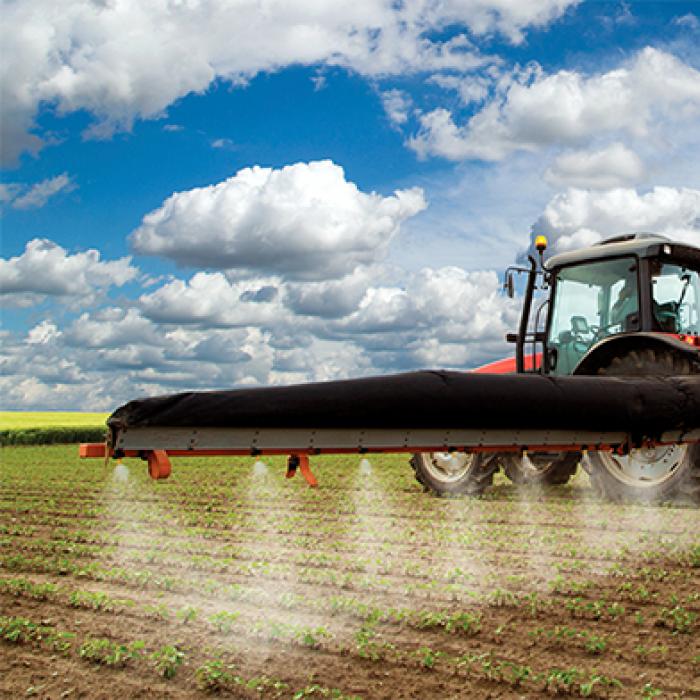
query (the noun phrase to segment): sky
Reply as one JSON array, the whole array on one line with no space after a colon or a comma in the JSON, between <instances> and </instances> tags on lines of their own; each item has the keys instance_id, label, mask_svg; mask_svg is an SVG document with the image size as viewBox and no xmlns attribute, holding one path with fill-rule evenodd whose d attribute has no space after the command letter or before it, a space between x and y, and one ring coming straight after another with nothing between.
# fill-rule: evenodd
<instances>
[{"instance_id":1,"label":"sky","mask_svg":"<svg viewBox=\"0 0 700 700\"><path fill-rule=\"evenodd\" d=\"M547 234L551 252L571 250L623 232L649 231L700 244L700 1L508 0L69 0L2 0L0 87L0 299L0 408L23 410L110 410L132 398L173 392L327 380L438 367L468 369L512 353L503 336L517 325L519 301L501 293L503 270L527 251L535 234Z\"/></svg>"}]
</instances>

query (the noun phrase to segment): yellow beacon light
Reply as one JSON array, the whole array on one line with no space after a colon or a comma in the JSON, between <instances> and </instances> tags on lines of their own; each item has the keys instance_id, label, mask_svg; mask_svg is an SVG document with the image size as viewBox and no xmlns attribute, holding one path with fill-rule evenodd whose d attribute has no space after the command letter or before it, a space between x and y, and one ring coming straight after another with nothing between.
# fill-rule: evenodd
<instances>
[{"instance_id":1,"label":"yellow beacon light","mask_svg":"<svg viewBox=\"0 0 700 700\"><path fill-rule=\"evenodd\" d=\"M534 244L536 249L539 253L543 253L547 249L548 243L546 236L542 235L538 235L535 239L535 243Z\"/></svg>"}]
</instances>

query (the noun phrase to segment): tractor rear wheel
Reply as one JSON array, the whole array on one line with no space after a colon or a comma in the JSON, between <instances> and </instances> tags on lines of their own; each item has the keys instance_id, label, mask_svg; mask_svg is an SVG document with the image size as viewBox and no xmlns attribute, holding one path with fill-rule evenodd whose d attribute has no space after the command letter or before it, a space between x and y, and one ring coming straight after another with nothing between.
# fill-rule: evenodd
<instances>
[{"instance_id":1,"label":"tractor rear wheel","mask_svg":"<svg viewBox=\"0 0 700 700\"><path fill-rule=\"evenodd\" d=\"M501 459L506 476L514 483L520 485L557 485L566 484L576 472L581 456L579 452L561 452L557 453L533 452L526 454L505 454Z\"/></svg>"},{"instance_id":2,"label":"tractor rear wheel","mask_svg":"<svg viewBox=\"0 0 700 700\"><path fill-rule=\"evenodd\" d=\"M497 468L495 460L490 456L474 453L432 452L434 453L415 453L410 460L416 479L426 490L445 497L461 495L480 495L484 489L493 483L493 475Z\"/></svg>"},{"instance_id":3,"label":"tractor rear wheel","mask_svg":"<svg viewBox=\"0 0 700 700\"><path fill-rule=\"evenodd\" d=\"M632 448L627 455L618 455L612 452L590 452L583 465L589 473L593 487L601 495L613 500L628 500L655 502L680 498L700 503L700 445L677 444L652 448ZM700 365L669 350L647 349L632 351L615 358L607 365L598 369L598 375L615 376L668 376L694 374L700 373Z\"/></svg>"}]
</instances>

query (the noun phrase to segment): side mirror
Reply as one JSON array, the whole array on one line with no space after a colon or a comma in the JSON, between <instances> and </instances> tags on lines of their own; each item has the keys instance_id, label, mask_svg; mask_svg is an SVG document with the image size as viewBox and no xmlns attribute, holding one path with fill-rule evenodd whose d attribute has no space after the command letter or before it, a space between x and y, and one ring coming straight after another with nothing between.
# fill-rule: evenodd
<instances>
[{"instance_id":1,"label":"side mirror","mask_svg":"<svg viewBox=\"0 0 700 700\"><path fill-rule=\"evenodd\" d=\"M504 284L504 288L506 291L508 297L512 299L515 295L514 281L512 272L507 272Z\"/></svg>"}]
</instances>

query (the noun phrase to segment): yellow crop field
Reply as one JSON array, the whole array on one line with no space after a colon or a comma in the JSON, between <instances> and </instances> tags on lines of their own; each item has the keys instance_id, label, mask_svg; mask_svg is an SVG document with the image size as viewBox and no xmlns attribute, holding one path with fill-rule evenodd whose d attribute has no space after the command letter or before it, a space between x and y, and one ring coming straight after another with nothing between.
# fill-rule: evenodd
<instances>
[{"instance_id":1,"label":"yellow crop field","mask_svg":"<svg viewBox=\"0 0 700 700\"><path fill-rule=\"evenodd\" d=\"M7 430L62 427L103 427L109 414L105 413L77 412L33 412L11 411L0 411L0 429Z\"/></svg>"}]
</instances>

